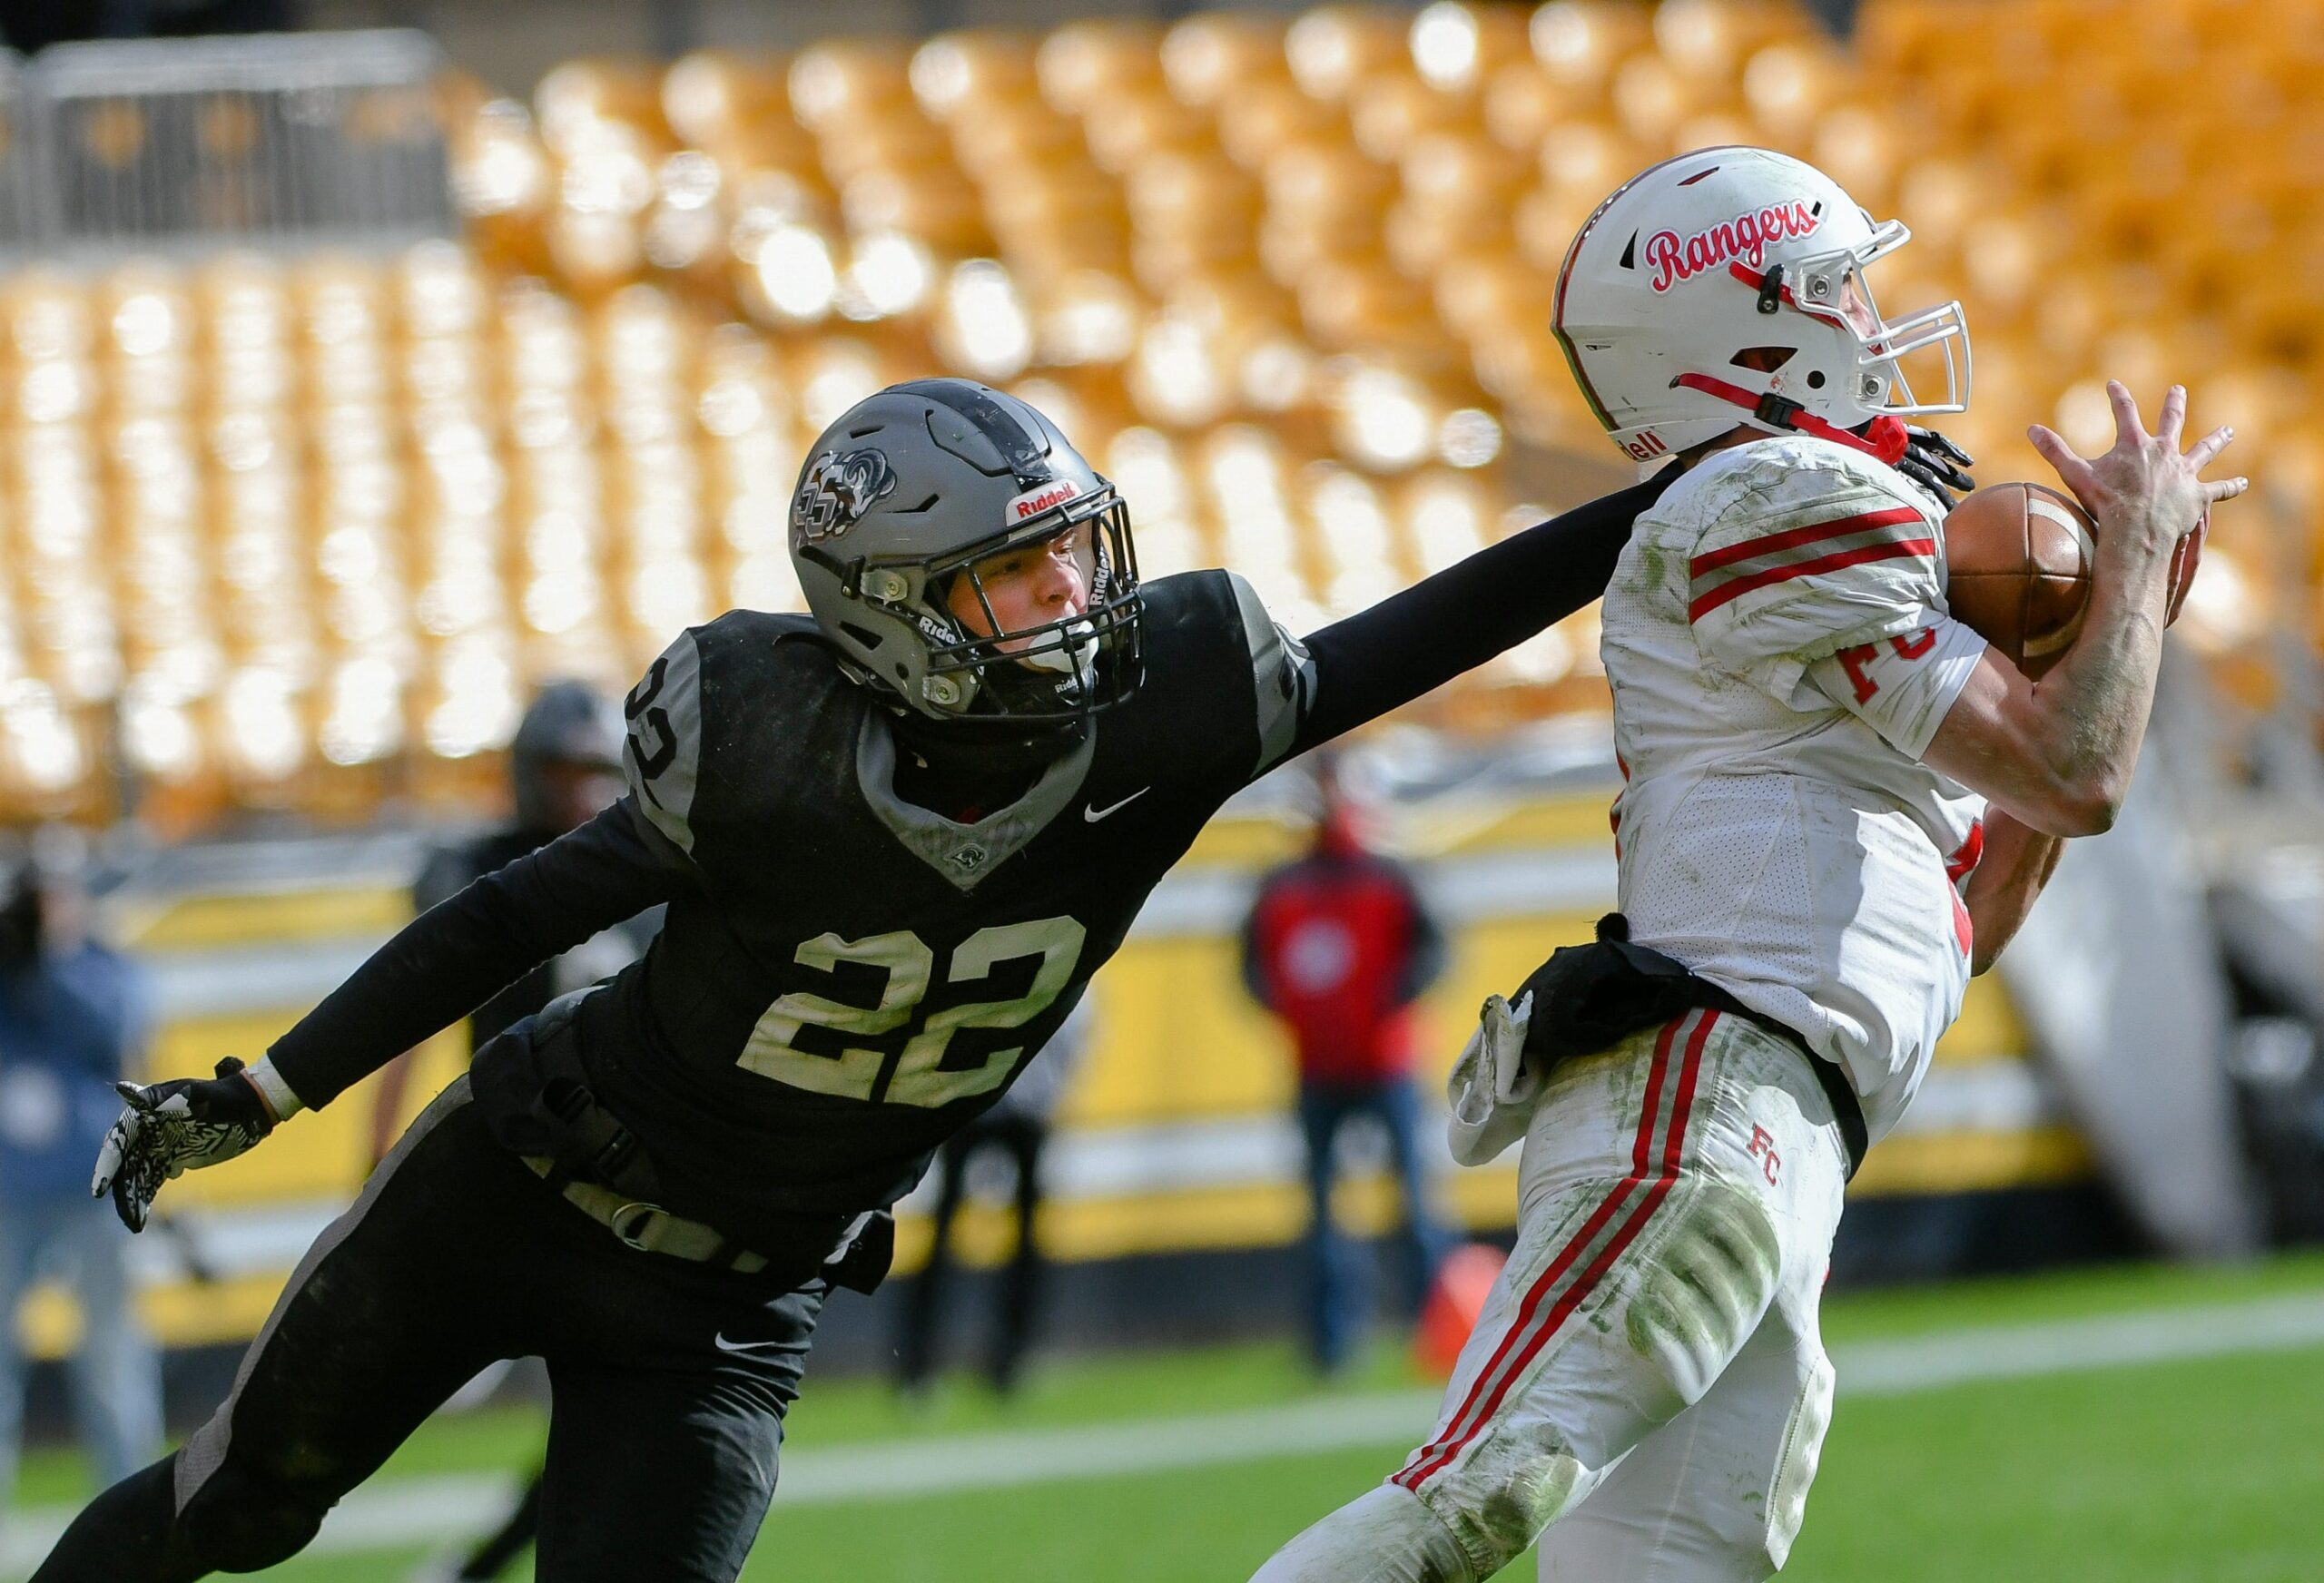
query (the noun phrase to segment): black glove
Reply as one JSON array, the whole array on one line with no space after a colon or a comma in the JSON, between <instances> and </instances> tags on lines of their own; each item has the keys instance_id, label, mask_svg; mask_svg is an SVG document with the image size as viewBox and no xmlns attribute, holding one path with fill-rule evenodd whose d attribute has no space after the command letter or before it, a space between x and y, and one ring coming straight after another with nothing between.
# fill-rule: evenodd
<instances>
[{"instance_id":1,"label":"black glove","mask_svg":"<svg viewBox=\"0 0 2324 1583\"><path fill-rule=\"evenodd\" d=\"M1965 469L1974 464L1974 458L1955 443L1935 430L1906 426L1908 439L1905 457L1896 464L1896 467L1937 501L1942 511L1949 514L1958 497L1974 490L1977 485Z\"/></svg>"},{"instance_id":2,"label":"black glove","mask_svg":"<svg viewBox=\"0 0 2324 1583\"><path fill-rule=\"evenodd\" d=\"M231 1056L218 1062L213 1079L175 1079L147 1086L122 1081L114 1086L126 1105L102 1145L92 1183L93 1198L111 1191L119 1217L133 1233L142 1230L162 1185L190 1168L203 1168L240 1155L271 1130L276 1122L259 1089L241 1074L244 1064Z\"/></svg>"}]
</instances>

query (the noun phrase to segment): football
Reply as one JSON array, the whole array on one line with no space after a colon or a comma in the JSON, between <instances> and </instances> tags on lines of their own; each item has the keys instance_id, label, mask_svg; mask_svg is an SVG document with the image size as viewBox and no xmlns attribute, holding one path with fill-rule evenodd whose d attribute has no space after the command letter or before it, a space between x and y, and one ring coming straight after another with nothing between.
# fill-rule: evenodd
<instances>
[{"instance_id":1,"label":"football","mask_svg":"<svg viewBox=\"0 0 2324 1583\"><path fill-rule=\"evenodd\" d=\"M2064 655L2079 633L2089 594L2094 546L2093 520L2070 496L2035 483L2008 483L1981 488L1962 500L1944 522L1947 567L1946 595L1953 615L1984 636L2028 678L2039 678Z\"/></svg>"}]
</instances>

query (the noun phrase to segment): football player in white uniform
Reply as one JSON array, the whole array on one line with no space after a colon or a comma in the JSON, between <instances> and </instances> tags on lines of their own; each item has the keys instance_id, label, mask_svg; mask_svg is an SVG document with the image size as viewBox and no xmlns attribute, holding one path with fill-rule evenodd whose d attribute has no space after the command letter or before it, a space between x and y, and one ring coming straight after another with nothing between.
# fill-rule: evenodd
<instances>
[{"instance_id":1,"label":"football player in white uniform","mask_svg":"<svg viewBox=\"0 0 2324 1583\"><path fill-rule=\"evenodd\" d=\"M2107 829L2125 792L2149 716L2166 621L2191 570L2208 506L2246 487L2198 477L2231 438L2223 428L2181 454L2185 393L2174 387L2151 435L2126 389L2110 386L2120 437L2110 453L2087 462L2042 428L2032 439L2099 523L2084 625L2068 655L2035 685L1947 612L1942 494L1906 476L1905 414L1961 411L1968 397L1969 344L1958 304L1884 320L1863 277L1908 233L1873 221L1820 172L1769 151L1719 147L1658 164L1615 192L1577 236L1558 281L1553 320L1584 393L1625 453L1687 470L1640 519L1604 600L1602 644L1625 784L1615 807L1621 913L1539 970L1512 1003L1495 998L1454 1076L1454 1153L1477 1164L1523 1137L1518 1243L1458 1363L1436 1431L1389 1480L1295 1539L1259 1572L1259 1583L1458 1583L1488 1578L1541 1537L1541 1577L1561 1583L1727 1583L1772 1575L1797 1535L1829 1413L1833 1381L1817 1313L1846 1177L1906 1106L1965 989L2013 935L2056 861L2061 839ZM1916 401L1898 360L1916 352L1945 365L1945 399Z\"/></svg>"}]
</instances>

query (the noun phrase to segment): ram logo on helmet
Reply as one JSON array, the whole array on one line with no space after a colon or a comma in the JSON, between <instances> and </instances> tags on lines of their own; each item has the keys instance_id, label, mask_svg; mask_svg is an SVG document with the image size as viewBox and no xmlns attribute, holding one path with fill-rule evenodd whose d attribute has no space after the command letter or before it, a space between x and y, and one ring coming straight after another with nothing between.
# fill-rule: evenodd
<instances>
[{"instance_id":1,"label":"ram logo on helmet","mask_svg":"<svg viewBox=\"0 0 2324 1583\"><path fill-rule=\"evenodd\" d=\"M793 532L803 542L812 542L842 536L857 524L873 505L894 489L897 477L885 454L877 449L867 447L846 452L826 451L818 456L803 480L793 502L792 522Z\"/></svg>"}]
</instances>

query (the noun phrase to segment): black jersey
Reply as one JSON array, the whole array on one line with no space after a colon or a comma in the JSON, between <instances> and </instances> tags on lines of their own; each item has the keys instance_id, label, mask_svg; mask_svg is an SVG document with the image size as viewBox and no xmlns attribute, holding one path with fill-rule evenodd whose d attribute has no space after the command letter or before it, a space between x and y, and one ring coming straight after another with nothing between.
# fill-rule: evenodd
<instances>
[{"instance_id":1,"label":"black jersey","mask_svg":"<svg viewBox=\"0 0 2324 1583\"><path fill-rule=\"evenodd\" d=\"M754 1218L884 1207L911 1189L938 1144L996 1098L1064 1018L1157 882L1226 798L1279 761L1403 703L1577 609L1601 591L1634 516L1660 494L1659 478L1517 536L1301 643L1278 629L1242 579L1216 571L1164 578L1146 589L1144 683L1011 805L958 824L895 796L893 731L874 695L847 676L807 618L737 611L682 635L629 695L628 794L590 823L487 877L416 920L273 1047L274 1067L307 1105L323 1104L388 1057L459 1017L534 964L658 901L669 910L648 954L581 1002L575 1019L590 1087L646 1149L668 1207L747 1237ZM474 1085L509 1146L535 1084L525 1040L504 1037L479 1053Z\"/></svg>"},{"instance_id":2,"label":"black jersey","mask_svg":"<svg viewBox=\"0 0 2324 1583\"><path fill-rule=\"evenodd\" d=\"M1104 715L1014 803L963 826L895 795L895 740L884 709L843 673L808 618L738 611L680 637L631 696L627 765L635 807L656 833L684 853L696 882L675 899L647 958L581 1008L581 1051L597 1097L638 1136L674 1195L830 1211L888 1204L910 1190L941 1140L994 1101L1068 1013L1096 969L1117 950L1144 900L1224 799L1287 746L1305 690L1305 661L1237 579L1210 572L1161 581L1147 594L1146 685Z\"/></svg>"}]
</instances>

